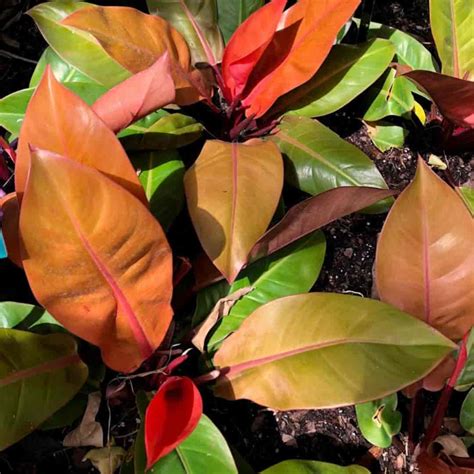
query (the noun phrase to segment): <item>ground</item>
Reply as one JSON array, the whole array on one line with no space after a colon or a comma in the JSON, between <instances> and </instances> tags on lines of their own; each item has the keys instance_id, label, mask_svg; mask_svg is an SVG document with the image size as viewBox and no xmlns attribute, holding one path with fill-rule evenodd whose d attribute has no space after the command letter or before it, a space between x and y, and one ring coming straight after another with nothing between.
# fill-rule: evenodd
<instances>
[{"instance_id":1,"label":"ground","mask_svg":"<svg viewBox=\"0 0 474 474\"><path fill-rule=\"evenodd\" d=\"M357 462L366 465L372 472L397 473L412 472L413 467L405 456L405 439L402 435L394 440L394 447L388 450L371 449L358 430L353 408L283 412L273 412L246 401L229 402L205 396L206 412L220 428L230 443L258 470L285 459L298 458L321 460L346 465ZM328 242L328 251L321 275L315 287L317 291L350 293L368 296L372 295L372 272L377 238L385 217L359 214L338 220L324 229ZM36 1L3 0L4 6L0 14L0 97L26 86L34 66L45 44L30 18L20 14ZM61 445L63 431L34 433L6 453L0 455L0 473L92 472L90 465L80 462L85 450L66 450ZM423 141L410 139L405 148L381 153L373 146L363 125L355 117L354 111L349 107L324 122L361 149L374 161L390 188L402 190L414 176L418 154L427 155L431 151ZM377 1L373 19L401 29L419 37L429 49L434 50L429 28L428 0ZM0 299L31 302L33 298L21 273L5 260L0 265L1 280ZM458 184L466 182L469 178L473 163L473 155L465 154L461 156L446 156L452 179ZM126 436L136 428L134 411L126 411L122 421L117 421L116 430ZM401 397L400 407L407 420L409 401ZM451 409L451 430L459 408L459 403L454 403ZM436 397L429 396L427 401L428 415Z\"/></svg>"}]
</instances>

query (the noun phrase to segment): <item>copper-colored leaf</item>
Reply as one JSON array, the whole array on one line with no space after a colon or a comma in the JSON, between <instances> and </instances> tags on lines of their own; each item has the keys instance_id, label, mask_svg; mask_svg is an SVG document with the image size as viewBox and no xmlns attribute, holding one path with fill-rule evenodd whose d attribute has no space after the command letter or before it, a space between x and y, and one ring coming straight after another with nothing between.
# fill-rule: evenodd
<instances>
[{"instance_id":1,"label":"copper-colored leaf","mask_svg":"<svg viewBox=\"0 0 474 474\"><path fill-rule=\"evenodd\" d=\"M1 227L7 250L9 259L18 266L22 267L21 257L20 253L19 242L18 224L19 220L19 207L16 193L10 193L2 198L0 201L0 208L3 213Z\"/></svg>"},{"instance_id":2,"label":"copper-colored leaf","mask_svg":"<svg viewBox=\"0 0 474 474\"><path fill-rule=\"evenodd\" d=\"M49 66L28 106L20 134L15 176L15 186L20 204L25 187L30 163L29 145L51 151L97 169L121 185L145 203L147 202L145 194L137 176L126 154L115 135L97 116L88 105L56 80Z\"/></svg>"},{"instance_id":3,"label":"copper-colored leaf","mask_svg":"<svg viewBox=\"0 0 474 474\"><path fill-rule=\"evenodd\" d=\"M405 75L424 89L430 95L444 117L460 127L470 128L474 128L474 82L467 80L460 79L433 72L425 71L412 71Z\"/></svg>"},{"instance_id":4,"label":"copper-colored leaf","mask_svg":"<svg viewBox=\"0 0 474 474\"><path fill-rule=\"evenodd\" d=\"M296 4L284 13L276 33L253 71L248 83L243 104L248 107L246 111L247 116L254 114L258 117L262 116L273 104L279 97L307 81L315 74L329 53L339 31L344 24L351 16L361 0L333 0L322 2L316 2L312 0L300 0Z\"/></svg>"},{"instance_id":5,"label":"copper-colored leaf","mask_svg":"<svg viewBox=\"0 0 474 474\"><path fill-rule=\"evenodd\" d=\"M189 212L202 246L214 264L231 283L247 260L249 252L257 240L266 230L276 209L283 185L283 161L277 147L273 143L260 140L251 140L245 143L230 143L214 140L206 143L197 161L185 174L185 188Z\"/></svg>"},{"instance_id":6,"label":"copper-colored leaf","mask_svg":"<svg viewBox=\"0 0 474 474\"><path fill-rule=\"evenodd\" d=\"M336 407L382 398L425 376L456 346L432 328L413 317L379 301L354 296L326 293L310 293L279 298L259 307L245 319L239 329L226 339L214 357L214 364L222 371L214 389L216 394L227 399L249 399L259 404L280 410ZM384 376L373 377L374 370Z\"/></svg>"},{"instance_id":7,"label":"copper-colored leaf","mask_svg":"<svg viewBox=\"0 0 474 474\"><path fill-rule=\"evenodd\" d=\"M189 49L182 35L163 19L156 16L145 14L133 8L112 6L108 7L95 6L81 9L75 12L61 22L65 25L74 27L92 34L110 56L129 71L137 73L149 67L168 50L170 58L171 69L176 88L176 102L181 105L192 103L198 100L199 95L188 77L192 72Z\"/></svg>"},{"instance_id":8,"label":"copper-colored leaf","mask_svg":"<svg viewBox=\"0 0 474 474\"><path fill-rule=\"evenodd\" d=\"M277 28L281 15L286 4L286 0L274 0L259 9L240 25L231 38L224 51L222 63L222 70L223 76L231 100L241 94L253 69L273 37Z\"/></svg>"},{"instance_id":9,"label":"copper-colored leaf","mask_svg":"<svg viewBox=\"0 0 474 474\"><path fill-rule=\"evenodd\" d=\"M400 195L393 206L385 222L377 248L376 263L376 278L378 291L381 299L425 321L453 340L459 340L474 324L474 256L472 242L474 231L474 221L459 196L420 160L414 181Z\"/></svg>"},{"instance_id":10,"label":"copper-colored leaf","mask_svg":"<svg viewBox=\"0 0 474 474\"><path fill-rule=\"evenodd\" d=\"M168 53L166 51L153 65L127 79L107 92L94 103L92 108L99 117L106 123L108 127L116 133L125 128L133 122L174 101L175 97L175 87L170 72L170 65Z\"/></svg>"},{"instance_id":11,"label":"copper-colored leaf","mask_svg":"<svg viewBox=\"0 0 474 474\"><path fill-rule=\"evenodd\" d=\"M113 369L126 372L134 370L161 344L171 319L172 265L171 253L162 229L142 203L121 187L96 170L71 160L46 151L37 150L32 152L30 173L22 204L20 216L21 251L25 270L33 292L40 303L71 332L100 347L104 361Z\"/></svg>"},{"instance_id":12,"label":"copper-colored leaf","mask_svg":"<svg viewBox=\"0 0 474 474\"><path fill-rule=\"evenodd\" d=\"M182 377L173 377L168 378L161 386L147 408L145 418L145 444L147 460L147 469L151 468L159 459L167 455L191 434L196 427L202 415L202 401L199 391L190 378Z\"/></svg>"},{"instance_id":13,"label":"copper-colored leaf","mask_svg":"<svg viewBox=\"0 0 474 474\"><path fill-rule=\"evenodd\" d=\"M254 260L274 252L302 237L344 216L365 208L394 194L392 190L366 187L348 187L335 188L305 200L289 209L284 218L264 234L254 246L250 254L250 260Z\"/></svg>"}]
</instances>

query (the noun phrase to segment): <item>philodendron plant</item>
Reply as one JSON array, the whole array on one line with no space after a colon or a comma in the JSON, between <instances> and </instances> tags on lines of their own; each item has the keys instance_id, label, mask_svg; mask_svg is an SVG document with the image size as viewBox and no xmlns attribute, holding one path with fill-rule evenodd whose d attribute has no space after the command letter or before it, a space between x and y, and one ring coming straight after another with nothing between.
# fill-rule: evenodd
<instances>
[{"instance_id":1,"label":"philodendron plant","mask_svg":"<svg viewBox=\"0 0 474 474\"><path fill-rule=\"evenodd\" d=\"M312 0L300 0L287 9L285 0L272 0L254 11L233 33L224 48L219 25L227 36L237 23L232 9L217 12L215 2L148 1L152 16L126 7L100 7L80 2L47 2L29 11L49 44L27 89L0 100L1 124L19 138L18 147L1 145L8 155L7 171L14 169L15 192L2 198L2 227L10 259L23 268L40 308L7 302L0 305L0 395L7 402L1 413L0 450L12 445L37 428L60 425L63 409L74 422L88 404L82 423L93 421L93 391L105 386L107 400L134 394L142 422L133 448L123 464L123 472L195 472L238 473L238 462L213 422L203 414L201 391L232 400L245 398L274 409L327 408L379 400L427 378L458 347L456 343L473 324L472 298L467 298L474 268L459 257L467 251L473 221L458 197L421 162L416 180L396 201L382 233L377 260L377 280L382 301L329 293L309 293L318 277L325 255L324 225L355 211L384 212L393 204L393 194L367 156L302 111L325 115L345 105L379 78L394 56L393 44L380 38L358 46L335 44L340 31L356 9L359 0L333 0L318 4ZM126 455L107 432L105 438L68 441L74 445L97 445L87 456L98 466L104 461L117 467ZM170 246L184 199L203 252ZM357 465L343 468L310 461L287 461L263 472L367 472ZM311 196L286 211L282 196L284 181ZM190 357L191 342L201 353L199 364L184 364ZM197 292L194 314L189 315L187 289ZM96 358L89 355L95 345L109 371L104 375ZM192 231L183 226L187 246L195 248ZM196 285L189 281L189 259L197 256L193 268Z\"/></svg>"}]
</instances>

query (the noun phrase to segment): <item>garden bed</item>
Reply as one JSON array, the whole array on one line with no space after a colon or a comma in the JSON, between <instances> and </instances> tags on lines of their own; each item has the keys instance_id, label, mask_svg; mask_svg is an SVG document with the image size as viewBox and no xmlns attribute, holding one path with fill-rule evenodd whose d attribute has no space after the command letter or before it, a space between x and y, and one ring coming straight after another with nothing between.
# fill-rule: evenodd
<instances>
[{"instance_id":1,"label":"garden bed","mask_svg":"<svg viewBox=\"0 0 474 474\"><path fill-rule=\"evenodd\" d=\"M409 454L406 422L402 427L401 434L395 436L391 447L387 449L374 448L360 433L354 408L349 407L321 410L273 411L247 401L226 401L212 396L203 389L204 411L221 431L229 443L257 472L286 459L310 459L342 465L361 464L372 472L395 473L417 472ZM323 227L327 242L327 252L321 272L313 290L371 297L373 293L373 271L377 240L387 214L357 214L344 217ZM440 154L440 149L431 143L429 131L424 135L411 134L403 147L381 152L374 146L367 129L360 120L357 100L334 114L322 118L321 122L361 150L372 159L391 190L401 191L414 179L419 155L426 159L432 154ZM30 17L19 14L39 2L7 0L6 13L0 12L0 18L8 26L0 30L0 48L8 53L0 56L0 98L28 86L31 75L46 44ZM71 426L56 430L34 432L0 455L0 474L21 473L25 474L95 472L89 462L81 462L87 448L63 448L62 441ZM417 36L430 51L436 52L429 28L428 0L377 1L373 20L402 30ZM34 304L35 300L23 272L7 260L0 260L0 301L14 301ZM128 448L133 442L139 421L133 398L123 397L112 409L112 431L118 444ZM438 175L451 185L463 185L472 180L473 152L443 154L448 171L437 171ZM180 216L170 230L173 246L183 249L193 229L181 227L181 223L189 218ZM450 406L445 431L458 435L464 431L451 418L457 419L463 398L456 395ZM437 395L427 394L425 427L433 412ZM298 203L304 195L298 191L286 190L285 203ZM400 395L399 406L405 420L409 418L410 400ZM107 424L107 410L102 406L100 420ZM13 191L12 182L4 190ZM138 9L136 2L118 2L131 4ZM202 146L201 141L189 148Z\"/></svg>"}]
</instances>

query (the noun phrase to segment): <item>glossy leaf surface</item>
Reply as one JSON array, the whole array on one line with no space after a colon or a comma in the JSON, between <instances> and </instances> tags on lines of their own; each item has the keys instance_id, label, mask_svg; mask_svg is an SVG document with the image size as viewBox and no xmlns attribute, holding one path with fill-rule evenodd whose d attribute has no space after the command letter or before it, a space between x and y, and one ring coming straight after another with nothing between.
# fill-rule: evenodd
<instances>
[{"instance_id":1,"label":"glossy leaf surface","mask_svg":"<svg viewBox=\"0 0 474 474\"><path fill-rule=\"evenodd\" d=\"M222 61L222 73L225 84L228 90L223 92L231 95L227 99L233 99L242 93L255 66L261 58L272 39L279 23L280 17L286 5L286 0L273 0L256 11L240 25L230 39L225 49Z\"/></svg>"},{"instance_id":2,"label":"glossy leaf surface","mask_svg":"<svg viewBox=\"0 0 474 474\"><path fill-rule=\"evenodd\" d=\"M469 128L474 128L474 82L466 80L459 79L441 74L424 71L411 71L405 75L426 90L438 107L444 117L459 126Z\"/></svg>"},{"instance_id":3,"label":"glossy leaf surface","mask_svg":"<svg viewBox=\"0 0 474 474\"><path fill-rule=\"evenodd\" d=\"M288 116L283 119L279 127L279 132L272 137L285 157L285 165L286 179L293 185L310 194L315 195L333 188L345 186L364 186L380 188L388 187L372 161L361 151L341 138L335 133L320 123L304 117ZM373 209L380 212L387 209L387 203L382 203L382 205Z\"/></svg>"},{"instance_id":4,"label":"glossy leaf surface","mask_svg":"<svg viewBox=\"0 0 474 474\"><path fill-rule=\"evenodd\" d=\"M307 199L290 208L283 218L260 238L251 251L250 260L254 260L273 253L300 238L340 218L363 209L375 203L392 195L392 191L382 189L363 187L338 187Z\"/></svg>"},{"instance_id":5,"label":"glossy leaf surface","mask_svg":"<svg viewBox=\"0 0 474 474\"><path fill-rule=\"evenodd\" d=\"M251 140L245 143L230 143L215 140L207 141L197 161L186 173L184 182L188 207L193 223L202 246L213 263L230 282L234 280L240 270L246 262L249 252L257 240L266 230L276 209L283 185L283 163L277 147L272 143L259 140Z\"/></svg>"},{"instance_id":6,"label":"glossy leaf surface","mask_svg":"<svg viewBox=\"0 0 474 474\"><path fill-rule=\"evenodd\" d=\"M419 41L414 37L407 33L397 29L384 25L375 22L371 22L369 27L368 38L383 38L389 40L395 47L396 54L395 61L400 64L409 66L414 69L421 69L431 71L438 71L438 66L433 56L427 48Z\"/></svg>"},{"instance_id":7,"label":"glossy leaf surface","mask_svg":"<svg viewBox=\"0 0 474 474\"><path fill-rule=\"evenodd\" d=\"M145 445L147 461L147 469L151 468L157 461L171 452L194 431L202 414L202 402L200 393L190 378L173 376L168 378L160 387L148 406L145 417Z\"/></svg>"},{"instance_id":8,"label":"glossy leaf surface","mask_svg":"<svg viewBox=\"0 0 474 474\"><path fill-rule=\"evenodd\" d=\"M32 8L28 13L35 21L43 36L54 51L66 62L88 77L107 87L112 87L130 76L130 72L107 54L98 42L89 34L68 27L61 22L73 12L92 6L90 3L65 1L55 1L53 2L44 2Z\"/></svg>"},{"instance_id":9,"label":"glossy leaf surface","mask_svg":"<svg viewBox=\"0 0 474 474\"><path fill-rule=\"evenodd\" d=\"M205 474L211 472L215 472L221 474L237 474L237 469L229 448L225 439L216 427L207 416L203 414L200 419L198 424L193 432L170 453L154 464L148 472L151 474L158 474L164 472L171 472L174 474ZM135 472L144 472L146 466L144 440L142 430L139 431L135 445Z\"/></svg>"},{"instance_id":10,"label":"glossy leaf surface","mask_svg":"<svg viewBox=\"0 0 474 474\"><path fill-rule=\"evenodd\" d=\"M280 410L336 407L381 398L425 376L455 347L449 340L417 319L379 301L346 295L323 293L311 293L278 299L258 308L244 321L239 330L226 339L214 358L214 364L224 372L214 389L216 395L229 399L249 399L259 404ZM384 373L384 377L373 377L374 371Z\"/></svg>"},{"instance_id":11,"label":"glossy leaf surface","mask_svg":"<svg viewBox=\"0 0 474 474\"><path fill-rule=\"evenodd\" d=\"M44 308L34 305L8 301L0 303L0 328L27 330L32 331L41 329L41 327L49 327L53 326L58 327L62 327Z\"/></svg>"},{"instance_id":12,"label":"glossy leaf surface","mask_svg":"<svg viewBox=\"0 0 474 474\"><path fill-rule=\"evenodd\" d=\"M87 367L82 362L76 352L76 344L73 338L65 334L39 335L12 329L0 329L0 397L2 401L2 409L0 413L0 421L2 428L0 432L0 451L18 441L36 428L57 410L67 403L79 390L87 378Z\"/></svg>"},{"instance_id":13,"label":"glossy leaf surface","mask_svg":"<svg viewBox=\"0 0 474 474\"><path fill-rule=\"evenodd\" d=\"M71 332L100 347L105 363L115 370L128 372L136 369L160 344L168 328L172 314L170 303L172 288L172 270L171 253L162 229L141 202L121 187L96 170L49 152L37 151L32 154L30 176L23 200L20 218L23 263L31 287L38 301Z\"/></svg>"},{"instance_id":14,"label":"glossy leaf surface","mask_svg":"<svg viewBox=\"0 0 474 474\"><path fill-rule=\"evenodd\" d=\"M369 472L363 467L354 465L343 467L328 463L316 461L296 460L287 460L266 469L260 474L368 474Z\"/></svg>"},{"instance_id":15,"label":"glossy leaf surface","mask_svg":"<svg viewBox=\"0 0 474 474\"><path fill-rule=\"evenodd\" d=\"M125 128L133 122L173 102L175 98L175 86L171 74L168 54L164 53L154 64L119 84L100 97L93 105L93 110L106 124L110 129L116 133Z\"/></svg>"},{"instance_id":16,"label":"glossy leaf surface","mask_svg":"<svg viewBox=\"0 0 474 474\"><path fill-rule=\"evenodd\" d=\"M30 165L30 146L39 148L54 152L86 165L96 168L111 178L144 202L146 202L143 190L125 152L114 134L85 102L67 89L55 79L51 71L47 69L40 84L29 103L20 134L15 176L15 187L20 203L25 188L28 170Z\"/></svg>"},{"instance_id":17,"label":"glossy leaf surface","mask_svg":"<svg viewBox=\"0 0 474 474\"><path fill-rule=\"evenodd\" d=\"M316 3L310 0L301 0L288 10L283 15L276 32L254 70L247 86L247 92L242 104L247 107L246 115L260 117L272 106L279 97L311 79L327 57L340 29L352 15L361 0L333 0L323 3ZM246 41L252 41L251 36Z\"/></svg>"},{"instance_id":18,"label":"glossy leaf surface","mask_svg":"<svg viewBox=\"0 0 474 474\"><path fill-rule=\"evenodd\" d=\"M150 120L143 120L135 123L126 129L122 131L119 135L124 146L128 151L147 150L153 151L160 150L169 150L181 147L190 144L199 138L202 134L204 127L193 118L177 113L166 115L153 118L149 116Z\"/></svg>"},{"instance_id":19,"label":"glossy leaf surface","mask_svg":"<svg viewBox=\"0 0 474 474\"><path fill-rule=\"evenodd\" d=\"M15 136L19 135L20 131L28 105L36 89L32 87L31 88L20 90L0 99L0 125L6 129ZM106 92L106 87L97 84L86 82L68 82L63 85L69 90L78 96L90 106L102 95Z\"/></svg>"},{"instance_id":20,"label":"glossy leaf surface","mask_svg":"<svg viewBox=\"0 0 474 474\"><path fill-rule=\"evenodd\" d=\"M367 43L358 45L335 45L319 70L311 79L293 91L282 97L271 110L272 115L275 110L281 111L290 110L289 114L302 115L308 117L319 117L336 111L350 102L380 77L392 60L394 53L394 46L389 41L378 39Z\"/></svg>"},{"instance_id":21,"label":"glossy leaf surface","mask_svg":"<svg viewBox=\"0 0 474 474\"><path fill-rule=\"evenodd\" d=\"M405 139L408 134L408 130L401 126L392 124L391 122L385 121L380 121L378 122L366 122L370 138L376 147L383 152L390 150L392 148L401 148L405 142Z\"/></svg>"},{"instance_id":22,"label":"glossy leaf surface","mask_svg":"<svg viewBox=\"0 0 474 474\"><path fill-rule=\"evenodd\" d=\"M217 24L217 4L215 0L147 0L148 10L153 14L158 15L172 24L184 37L190 49L192 57L193 64L201 62L208 63L214 65L221 61L224 46L222 37Z\"/></svg>"},{"instance_id":23,"label":"glossy leaf surface","mask_svg":"<svg viewBox=\"0 0 474 474\"><path fill-rule=\"evenodd\" d=\"M264 5L264 0L217 0L218 12L218 23L223 35L225 42L227 43L239 25L249 17L253 13Z\"/></svg>"},{"instance_id":24,"label":"glossy leaf surface","mask_svg":"<svg viewBox=\"0 0 474 474\"><path fill-rule=\"evenodd\" d=\"M133 8L125 7L90 7L78 11L64 19L61 24L76 28L80 31L88 33L100 44L107 54L128 71L132 73L137 73L149 67L166 52L169 54L171 69L176 88L176 102L181 105L192 103L198 100L198 93L190 83L186 75L191 72L189 48L182 35L167 22L159 17L145 14Z\"/></svg>"},{"instance_id":25,"label":"glossy leaf surface","mask_svg":"<svg viewBox=\"0 0 474 474\"><path fill-rule=\"evenodd\" d=\"M365 438L372 444L379 447L386 448L390 447L392 443L392 436L398 434L401 428L402 418L401 413L396 410L398 401L396 392L380 400L371 401L361 404L355 406L357 418L358 426Z\"/></svg>"},{"instance_id":26,"label":"glossy leaf surface","mask_svg":"<svg viewBox=\"0 0 474 474\"><path fill-rule=\"evenodd\" d=\"M229 314L220 321L211 336L207 347L209 352L214 352L223 340L231 333L239 328L243 322L255 309L268 302L285 296L308 292L317 280L324 261L326 250L326 241L322 232L316 232L271 255L256 262L243 271L229 289L228 294L232 294L241 288L250 287L254 289L236 302Z\"/></svg>"},{"instance_id":27,"label":"glossy leaf surface","mask_svg":"<svg viewBox=\"0 0 474 474\"><path fill-rule=\"evenodd\" d=\"M474 222L469 212L455 191L434 174L424 162L420 160L414 181L399 196L387 217L378 242L375 269L377 288L381 299L419 318L434 327L453 340L459 340L474 324L474 256L472 248L472 235L474 235Z\"/></svg>"},{"instance_id":28,"label":"glossy leaf surface","mask_svg":"<svg viewBox=\"0 0 474 474\"><path fill-rule=\"evenodd\" d=\"M443 74L462 79L474 78L474 46L472 26L474 21L473 5L468 1L458 0L430 0L430 23L437 50L441 60Z\"/></svg>"},{"instance_id":29,"label":"glossy leaf surface","mask_svg":"<svg viewBox=\"0 0 474 474\"><path fill-rule=\"evenodd\" d=\"M415 105L415 100L412 93L413 87L406 77L401 76L397 77L395 69L389 68L385 74L372 86L368 89L366 101L368 105L362 119L368 121L377 121L389 116L401 116L411 111Z\"/></svg>"},{"instance_id":30,"label":"glossy leaf surface","mask_svg":"<svg viewBox=\"0 0 474 474\"><path fill-rule=\"evenodd\" d=\"M49 64L54 75L59 82L64 83L78 82L83 83L97 84L96 82L65 61L49 46L44 51L40 58L36 67L31 77L29 85L30 88L35 87L38 85L44 72Z\"/></svg>"},{"instance_id":31,"label":"glossy leaf surface","mask_svg":"<svg viewBox=\"0 0 474 474\"><path fill-rule=\"evenodd\" d=\"M132 157L132 161L134 165L139 171L139 178L144 188L147 198L150 203L150 211L158 220L164 229L168 229L171 224L177 216L184 206L185 201L183 180L185 169L184 164L179 155L175 150L157 152L147 152L135 153Z\"/></svg>"}]
</instances>

